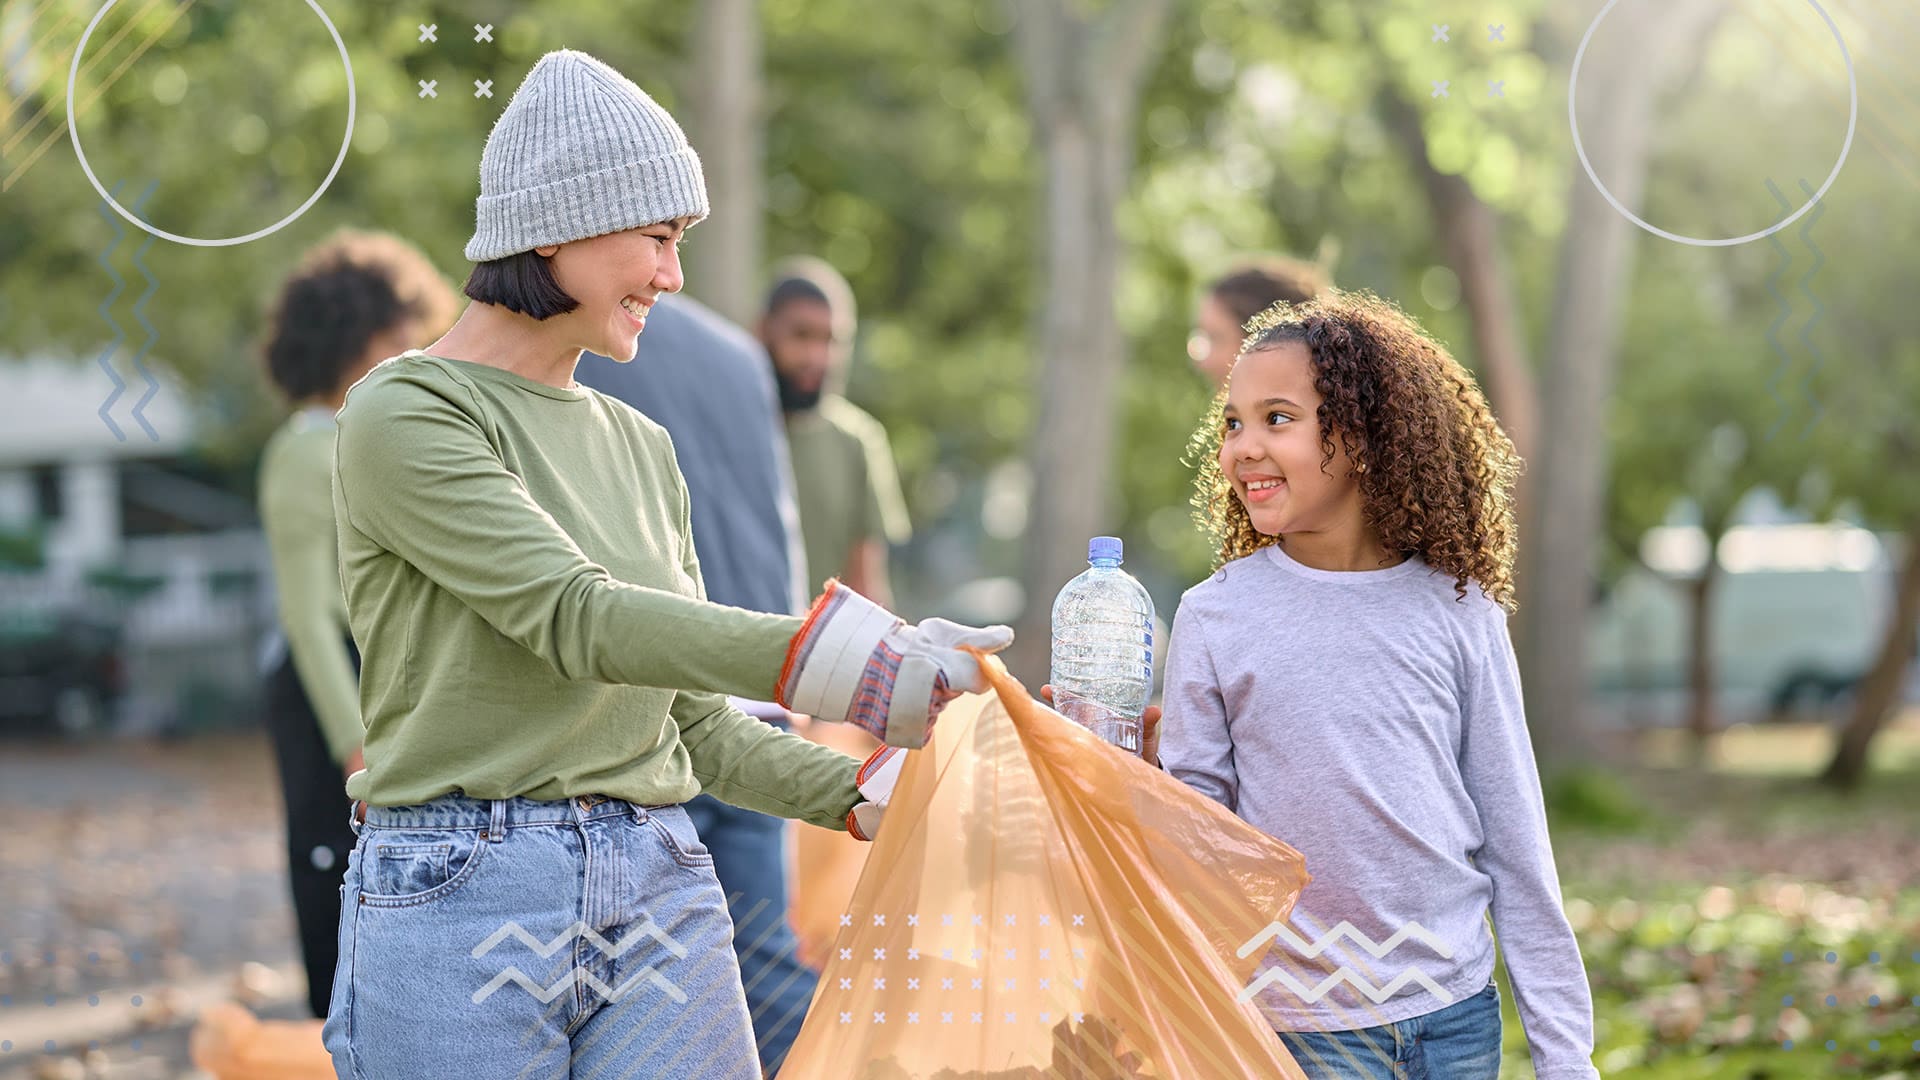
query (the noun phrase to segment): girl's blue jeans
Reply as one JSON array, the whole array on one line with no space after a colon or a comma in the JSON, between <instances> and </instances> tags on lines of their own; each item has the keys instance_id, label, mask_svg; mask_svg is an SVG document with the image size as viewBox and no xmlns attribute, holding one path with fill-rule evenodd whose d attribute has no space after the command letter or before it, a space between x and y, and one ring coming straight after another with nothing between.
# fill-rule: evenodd
<instances>
[{"instance_id":1,"label":"girl's blue jeans","mask_svg":"<svg viewBox=\"0 0 1920 1080\"><path fill-rule=\"evenodd\" d=\"M344 1080L503 1080L571 1075L605 1080L756 1080L761 1072L734 951L732 922L708 852L680 806L644 807L592 795L565 801L480 800L450 794L418 806L369 808L345 874L336 979L322 1039Z\"/></svg>"},{"instance_id":2,"label":"girl's blue jeans","mask_svg":"<svg viewBox=\"0 0 1920 1080\"><path fill-rule=\"evenodd\" d=\"M1481 992L1437 1011L1395 1023L1358 1030L1323 1032L1280 1032L1280 1039L1310 1080L1497 1080L1501 1063L1502 1022L1497 985L1491 983Z\"/></svg>"}]
</instances>

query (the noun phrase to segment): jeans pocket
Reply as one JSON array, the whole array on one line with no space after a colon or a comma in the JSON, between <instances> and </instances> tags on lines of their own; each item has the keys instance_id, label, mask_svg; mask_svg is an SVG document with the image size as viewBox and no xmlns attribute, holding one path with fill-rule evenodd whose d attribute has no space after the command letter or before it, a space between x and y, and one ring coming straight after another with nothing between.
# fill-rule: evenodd
<instances>
[{"instance_id":1,"label":"jeans pocket","mask_svg":"<svg viewBox=\"0 0 1920 1080\"><path fill-rule=\"evenodd\" d=\"M430 902L453 892L470 880L482 861L488 844L480 839L477 830L392 831L369 828L361 840L359 867L361 903L371 906L399 907Z\"/></svg>"},{"instance_id":2,"label":"jeans pocket","mask_svg":"<svg viewBox=\"0 0 1920 1080\"><path fill-rule=\"evenodd\" d=\"M700 839L697 830L686 813L677 808L648 812L647 819L674 860L681 865L693 869L713 868L714 863L713 855Z\"/></svg>"}]
</instances>

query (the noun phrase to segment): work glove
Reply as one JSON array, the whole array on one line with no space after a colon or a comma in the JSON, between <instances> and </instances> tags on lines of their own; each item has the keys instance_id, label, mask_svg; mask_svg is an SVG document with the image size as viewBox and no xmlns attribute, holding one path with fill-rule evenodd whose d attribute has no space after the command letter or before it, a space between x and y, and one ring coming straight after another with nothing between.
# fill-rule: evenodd
<instances>
[{"instance_id":1,"label":"work glove","mask_svg":"<svg viewBox=\"0 0 1920 1080\"><path fill-rule=\"evenodd\" d=\"M855 805L846 817L848 832L859 841L871 841L875 836L903 766L907 751L891 746L882 746L874 751L856 773L856 783L863 800Z\"/></svg>"},{"instance_id":2,"label":"work glove","mask_svg":"<svg viewBox=\"0 0 1920 1080\"><path fill-rule=\"evenodd\" d=\"M831 579L790 645L778 690L780 704L795 712L851 723L894 747L917 748L925 745L933 721L946 704L963 693L984 691L988 686L978 660L965 647L992 653L1006 648L1013 640L1013 630L1002 625L978 629L935 618L911 627L889 611Z\"/></svg>"}]
</instances>

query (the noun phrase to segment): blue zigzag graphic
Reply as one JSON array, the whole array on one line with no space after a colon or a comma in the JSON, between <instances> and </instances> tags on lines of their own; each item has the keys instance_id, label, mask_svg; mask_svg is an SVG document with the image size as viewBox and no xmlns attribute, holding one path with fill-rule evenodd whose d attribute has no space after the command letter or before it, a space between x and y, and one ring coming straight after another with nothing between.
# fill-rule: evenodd
<instances>
[{"instance_id":1,"label":"blue zigzag graphic","mask_svg":"<svg viewBox=\"0 0 1920 1080\"><path fill-rule=\"evenodd\" d=\"M1812 329L1825 315L1825 306L1808 287L1808 282L1824 263L1824 255L1811 238L1811 228L1825 212L1824 204L1816 204L1805 218L1799 232L1803 241L1814 257L1814 263L1800 279L1799 288L1813 306L1813 314L1801 328L1799 340L1813 359L1800 382L1801 388L1813 411L1799 433L1799 438L1804 439L1822 415L1823 407L1814 388L1814 380L1826 359L1811 337ZM1800 187L1810 200L1814 198L1815 190L1806 179L1800 179Z\"/></svg>"},{"instance_id":2,"label":"blue zigzag graphic","mask_svg":"<svg viewBox=\"0 0 1920 1080\"><path fill-rule=\"evenodd\" d=\"M111 314L112 306L124 289L126 283L110 263L111 256L125 236L126 230L118 216L102 201L98 208L99 213L114 227L114 239L96 259L113 281L113 289L99 306L98 311L113 331L113 339L98 357L97 363L113 383L113 388L98 410L98 414L118 441L125 442L126 436L109 414L111 408L124 390L126 385L111 364L111 359L127 341L124 333ZM116 185L111 194L117 198L121 185Z\"/></svg>"},{"instance_id":3,"label":"blue zigzag graphic","mask_svg":"<svg viewBox=\"0 0 1920 1080\"><path fill-rule=\"evenodd\" d=\"M1779 304L1779 311L1764 333L1767 340L1781 361L1768 380L1765 391L1779 408L1780 415L1765 433L1765 439L1771 440L1787 414L1791 412L1791 405L1781 394L1779 389L1792 363L1790 355L1779 336L1779 332L1791 315L1791 306L1787 299L1779 290L1778 286L1791 263L1791 255L1775 231L1767 237L1769 244L1778 252L1780 260L1766 280L1767 293ZM1768 191L1774 196L1784 210L1791 211L1791 205L1772 180L1768 178L1765 182Z\"/></svg>"},{"instance_id":4,"label":"blue zigzag graphic","mask_svg":"<svg viewBox=\"0 0 1920 1080\"><path fill-rule=\"evenodd\" d=\"M147 335L132 358L132 365L147 385L146 392L132 409L132 415L153 442L160 441L157 432L141 412L159 392L160 385L143 362L157 338L157 331L145 314L145 306L157 289L157 282L144 263L143 257L158 237L149 232L145 240L133 255L133 264L147 282L147 287L133 305L134 316ZM157 181L152 181L133 205L133 211L137 216L157 187Z\"/></svg>"}]
</instances>

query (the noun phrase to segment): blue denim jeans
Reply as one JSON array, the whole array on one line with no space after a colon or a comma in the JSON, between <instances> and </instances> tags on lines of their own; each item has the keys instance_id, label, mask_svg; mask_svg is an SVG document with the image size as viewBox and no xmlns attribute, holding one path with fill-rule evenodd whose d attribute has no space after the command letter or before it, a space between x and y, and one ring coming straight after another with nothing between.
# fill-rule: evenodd
<instances>
[{"instance_id":1,"label":"blue denim jeans","mask_svg":"<svg viewBox=\"0 0 1920 1080\"><path fill-rule=\"evenodd\" d=\"M593 795L555 803L523 799L483 801L450 794L419 806L369 808L345 874L336 981L322 1039L342 1080L458 1077L462 1080L587 1076L609 1080L756 1080L761 1074L731 938L734 930L708 853L682 806L642 807Z\"/></svg>"},{"instance_id":2,"label":"blue denim jeans","mask_svg":"<svg viewBox=\"0 0 1920 1080\"><path fill-rule=\"evenodd\" d=\"M1360 1030L1321 1032L1280 1032L1280 1039L1310 1080L1497 1080L1501 1063L1502 1021L1497 986L1491 982L1483 991L1437 1011L1395 1023Z\"/></svg>"},{"instance_id":3,"label":"blue denim jeans","mask_svg":"<svg viewBox=\"0 0 1920 1080\"><path fill-rule=\"evenodd\" d=\"M718 880L727 898L735 930L733 943L763 1067L770 1076L778 1070L802 1026L816 988L818 974L798 961L799 942L788 920L785 841L786 821L699 795L684 806L713 857Z\"/></svg>"}]
</instances>

